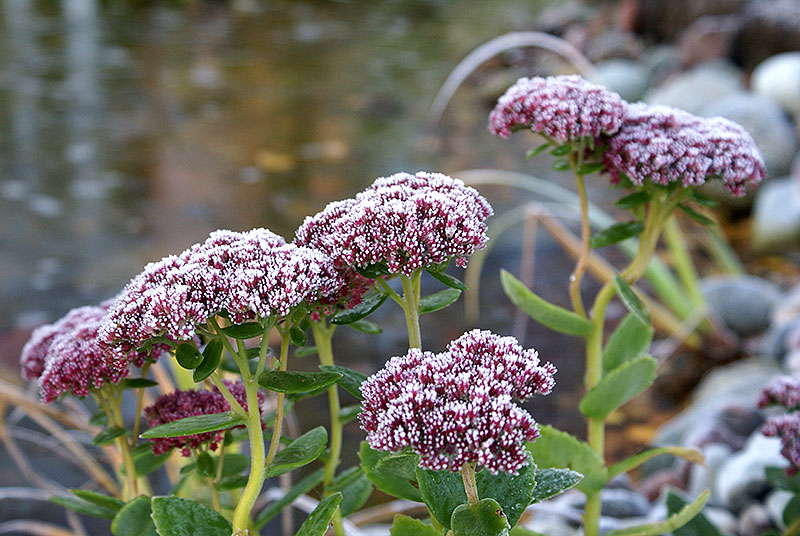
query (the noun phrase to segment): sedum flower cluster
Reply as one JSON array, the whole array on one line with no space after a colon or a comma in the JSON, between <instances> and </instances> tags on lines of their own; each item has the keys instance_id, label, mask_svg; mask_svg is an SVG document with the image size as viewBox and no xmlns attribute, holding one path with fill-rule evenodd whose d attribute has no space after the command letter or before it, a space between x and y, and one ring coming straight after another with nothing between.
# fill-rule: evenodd
<instances>
[{"instance_id":1,"label":"sedum flower cluster","mask_svg":"<svg viewBox=\"0 0 800 536\"><path fill-rule=\"evenodd\" d=\"M744 195L747 186L755 187L765 176L765 166L761 155L750 135L738 124L723 118L701 118L684 111L664 106L653 106L642 103L628 104L616 94L576 76L522 78L503 95L490 115L489 128L496 135L507 138L513 130L529 129L561 144L589 141L598 150L606 172L610 174L614 183L625 181L630 185L641 186L646 182L664 186L678 183L684 187L700 186L708 179L720 179L727 190L735 196Z\"/></svg>"},{"instance_id":2,"label":"sedum flower cluster","mask_svg":"<svg viewBox=\"0 0 800 536\"><path fill-rule=\"evenodd\" d=\"M800 469L800 376L783 376L775 379L763 390L758 405L762 408L776 405L787 409L789 413L769 417L763 426L761 432L768 437L780 437L782 446L781 453L790 464L786 471L791 474L796 474Z\"/></svg>"},{"instance_id":3,"label":"sedum flower cluster","mask_svg":"<svg viewBox=\"0 0 800 536\"><path fill-rule=\"evenodd\" d=\"M405 356L393 357L382 370L369 378L362 384L363 408L359 418L371 448L394 452L410 449L419 456L419 465L427 469L458 471L467 463L474 463L493 473L500 471L515 474L528 462L524 442L533 440L540 435L533 417L517 404L536 394L549 394L554 385L555 367L549 363L541 365L536 351L523 349L513 337L500 337L488 331L473 330L452 341L445 352L436 354L412 348Z\"/></svg>"}]
</instances>

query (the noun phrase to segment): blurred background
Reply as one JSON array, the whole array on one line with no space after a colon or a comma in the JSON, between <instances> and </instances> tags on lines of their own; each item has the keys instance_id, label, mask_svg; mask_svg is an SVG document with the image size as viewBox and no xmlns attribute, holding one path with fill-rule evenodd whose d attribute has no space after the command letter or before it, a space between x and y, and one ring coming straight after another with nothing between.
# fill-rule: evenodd
<instances>
[{"instance_id":1,"label":"blurred background","mask_svg":"<svg viewBox=\"0 0 800 536\"><path fill-rule=\"evenodd\" d=\"M505 0L467 2L454 0L228 1L2 0L0 4L0 375L19 385L18 354L34 326L55 320L74 306L96 303L117 293L147 263L181 251L219 227L241 230L265 226L289 239L304 217L357 192L378 177L401 171L433 170L453 174L473 167L525 172L571 189L572 178L549 170L548 157L527 163L523 156L536 138L520 134L507 141L494 138L486 129L487 115L499 95L520 76L563 74L576 71L558 55L535 48L511 48L474 67L437 121L429 121L430 106L449 73L468 53L486 41L509 32L537 30L562 37L594 63L597 77L626 98L678 106L699 115L724 115L746 126L765 155L770 177L757 195L723 205L716 214L743 270L759 279L723 288L719 296L739 296L752 310L712 301L725 327L725 344L710 339L700 350L672 352L654 395L627 406L616 423L617 439L609 441L612 460L654 438L657 426L677 413L702 375L712 367L763 352L761 333L775 332L774 310L788 311L780 320L800 318L800 297L787 305L778 302L800 279L800 181L797 162L800 75L800 2L793 0L630 0L608 1ZM497 280L499 267L519 271L525 228L518 226L498 239L483 271L480 317L466 320L462 301L425 319L423 344L435 351L473 325L507 334L513 330L560 369L555 395L534 402L536 419L580 435L583 425L576 407L583 368L580 344L517 319ZM337 361L370 374L404 348L405 329L400 312L387 305L375 317L386 332L377 338L343 329L336 339ZM541 235L536 246L535 290L546 299L567 305L566 283L573 262L552 239ZM537 196L503 186L479 187L501 214ZM611 212L617 195L600 176L590 186L592 200ZM303 430L322 418L321 410L297 407ZM0 484L19 485L25 479L4 463ZM719 268L703 254L696 256L701 275L715 275ZM787 352L782 341L772 357L778 369ZM362 435L352 424L347 431L352 446ZM618 251L602 252L618 265L625 259ZM574 213L564 211L564 224L575 229ZM352 447L345 457L345 466L356 460ZM598 286L587 280L584 291L593 293Z\"/></svg>"}]
</instances>

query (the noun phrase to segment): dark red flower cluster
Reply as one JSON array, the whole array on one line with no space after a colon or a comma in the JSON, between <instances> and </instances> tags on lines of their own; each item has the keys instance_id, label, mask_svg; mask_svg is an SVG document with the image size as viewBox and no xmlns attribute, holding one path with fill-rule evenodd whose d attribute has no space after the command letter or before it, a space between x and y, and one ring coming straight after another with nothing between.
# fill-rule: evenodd
<instances>
[{"instance_id":1,"label":"dark red flower cluster","mask_svg":"<svg viewBox=\"0 0 800 536\"><path fill-rule=\"evenodd\" d=\"M322 212L307 218L296 233L296 243L316 248L330 256L338 268L350 266L361 268L384 262L390 273L411 276L417 269L444 262L453 256L459 266L465 266L469 256L486 245L487 240L485 219L492 214L492 208L478 192L461 181L441 174L420 172L414 175L402 173L378 179L368 188L354 198L331 203Z\"/></svg>"},{"instance_id":2,"label":"dark red flower cluster","mask_svg":"<svg viewBox=\"0 0 800 536\"><path fill-rule=\"evenodd\" d=\"M513 337L500 337L488 331L472 330L451 343L445 353L436 354L411 348L407 355L392 358L383 369L365 381L361 388L364 399L363 408L359 418L371 447L378 450L399 451L410 447L419 457L419 466L434 470L459 471L465 463L475 463L493 473L500 471L516 474L527 461L525 442L534 440L539 434L533 417L516 403L536 394L548 394L553 388L556 369L551 363L541 365L535 350L524 350Z\"/></svg>"},{"instance_id":3,"label":"dark red flower cluster","mask_svg":"<svg viewBox=\"0 0 800 536\"><path fill-rule=\"evenodd\" d=\"M761 430L762 434L771 437L780 437L782 446L781 453L791 465L787 468L787 473L794 474L800 470L800 376L794 376L781 376L770 382L762 392L758 405L762 408L775 405L784 407L790 413L769 417Z\"/></svg>"},{"instance_id":4,"label":"dark red flower cluster","mask_svg":"<svg viewBox=\"0 0 800 536\"><path fill-rule=\"evenodd\" d=\"M179 390L161 396L150 406L144 409L144 415L149 426L153 427L189 417L226 412L230 410L230 405L217 388L210 390ZM207 443L212 451L217 449L224 436L225 431L217 431L177 437L151 439L154 455L163 454L174 448L181 448L181 454L185 457L191 456L191 451ZM241 404L244 409L248 409L244 385L239 381L235 383L224 381L226 385L235 399ZM264 393L258 392L259 410L265 401Z\"/></svg>"}]
</instances>

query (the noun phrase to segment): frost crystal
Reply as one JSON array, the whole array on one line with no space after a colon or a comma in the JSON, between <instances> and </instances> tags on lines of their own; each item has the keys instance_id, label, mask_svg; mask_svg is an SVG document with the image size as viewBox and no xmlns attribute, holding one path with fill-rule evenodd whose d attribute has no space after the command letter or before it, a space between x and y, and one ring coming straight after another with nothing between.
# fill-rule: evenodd
<instances>
[{"instance_id":1,"label":"frost crystal","mask_svg":"<svg viewBox=\"0 0 800 536\"><path fill-rule=\"evenodd\" d=\"M401 173L378 179L355 198L331 203L322 212L307 218L296 233L296 243L317 248L331 257L337 267L364 267L383 262L391 273L411 276L419 268L435 265L454 257L460 266L466 266L467 258L487 243L485 219L492 214L492 207L475 189L468 187L460 180L436 173L419 172L415 175Z\"/></svg>"},{"instance_id":2,"label":"frost crystal","mask_svg":"<svg viewBox=\"0 0 800 536\"><path fill-rule=\"evenodd\" d=\"M719 117L708 119L695 116L687 112L665 106L654 106L638 103L628 105L624 123L616 134L607 138L608 146L603 155L604 162L615 183L625 178L637 185L642 185L645 180L662 185L679 182L685 187L702 185L708 178L718 178L722 180L726 189L737 197L743 195L747 185L756 186L764 177L765 169L762 157L749 134L738 124Z\"/></svg>"},{"instance_id":3,"label":"frost crystal","mask_svg":"<svg viewBox=\"0 0 800 536\"><path fill-rule=\"evenodd\" d=\"M520 78L500 99L489 117L489 129L496 135L506 138L516 129L526 128L562 143L598 137L602 134L613 134L618 130L624 117L625 103L616 93L610 92L602 87L588 82L579 76L567 76Z\"/></svg>"},{"instance_id":4,"label":"frost crystal","mask_svg":"<svg viewBox=\"0 0 800 536\"><path fill-rule=\"evenodd\" d=\"M74 309L56 323L38 328L33 333L31 338L23 349L21 360L23 376L30 380L38 378L40 391L43 400L49 404L65 393L80 397L88 395L90 390L99 388L108 383L117 383L128 374L129 355L124 359L111 359L99 343L98 331L106 312L102 307L88 306Z\"/></svg>"},{"instance_id":5,"label":"frost crystal","mask_svg":"<svg viewBox=\"0 0 800 536\"><path fill-rule=\"evenodd\" d=\"M527 456L524 443L535 439L539 434L533 416L516 404L535 394L549 394L554 384L553 376L557 369L550 363L541 366L535 350L524 350L513 337L500 337L487 331L472 330L451 343L446 352L438 354L412 349L406 355L392 358L383 369L366 380L361 387L364 400L360 421L371 447L378 450L399 451L409 447L418 454L420 467L436 470L459 471L465 463L475 463L494 473L501 471L516 474L526 462Z\"/></svg>"},{"instance_id":6,"label":"frost crystal","mask_svg":"<svg viewBox=\"0 0 800 536\"><path fill-rule=\"evenodd\" d=\"M179 390L161 396L150 406L144 409L144 414L149 426L153 427L189 417L230 411L230 405L216 387L211 390ZM209 443L209 449L213 451L217 449L218 445L223 439L225 431L214 431L186 436L150 439L153 445L153 453L157 455L165 453L174 448L179 448L184 457L191 456L191 450L197 448L203 444ZM245 389L241 381L235 383L224 381L226 385L235 399L242 405L243 409L248 410ZM259 410L265 401L264 393L258 392Z\"/></svg>"},{"instance_id":7,"label":"frost crystal","mask_svg":"<svg viewBox=\"0 0 800 536\"><path fill-rule=\"evenodd\" d=\"M178 341L192 338L196 327L224 310L228 312L233 322L240 323L255 317L284 316L301 303L327 297L340 290L343 283L331 260L319 251L287 243L280 237L265 229L255 229L248 232L216 231L202 244L197 244L177 256L171 256L146 266L144 271L129 283L111 307L108 320L102 329L105 342L123 353L140 347L147 341L162 336Z\"/></svg>"}]
</instances>

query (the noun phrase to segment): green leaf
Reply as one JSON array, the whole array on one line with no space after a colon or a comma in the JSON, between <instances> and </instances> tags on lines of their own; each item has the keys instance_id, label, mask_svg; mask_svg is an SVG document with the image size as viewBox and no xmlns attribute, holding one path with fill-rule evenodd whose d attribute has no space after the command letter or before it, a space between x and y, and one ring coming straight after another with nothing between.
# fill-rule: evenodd
<instances>
[{"instance_id":1,"label":"green leaf","mask_svg":"<svg viewBox=\"0 0 800 536\"><path fill-rule=\"evenodd\" d=\"M575 172L580 175L587 175L603 171L606 167L604 163L600 162L593 163L584 163L578 166Z\"/></svg>"},{"instance_id":2,"label":"green leaf","mask_svg":"<svg viewBox=\"0 0 800 536\"><path fill-rule=\"evenodd\" d=\"M377 264L370 265L366 267L356 267L357 272L364 277L371 279L376 279L380 277L388 275L392 275L384 263L375 263Z\"/></svg>"},{"instance_id":3,"label":"green leaf","mask_svg":"<svg viewBox=\"0 0 800 536\"><path fill-rule=\"evenodd\" d=\"M339 418L341 423L345 424L354 420L358 415L360 413L361 407L359 404L348 406L341 408Z\"/></svg>"},{"instance_id":4,"label":"green leaf","mask_svg":"<svg viewBox=\"0 0 800 536\"><path fill-rule=\"evenodd\" d=\"M337 382L342 374L331 372L312 372L290 371L265 371L259 377L258 381L261 386L272 391L290 394L302 393L306 393L322 389Z\"/></svg>"},{"instance_id":5,"label":"green leaf","mask_svg":"<svg viewBox=\"0 0 800 536\"><path fill-rule=\"evenodd\" d=\"M175 357L179 365L185 369L192 370L198 367L203 362L203 356L197 349L193 343L180 343L175 350Z\"/></svg>"},{"instance_id":6,"label":"green leaf","mask_svg":"<svg viewBox=\"0 0 800 536\"><path fill-rule=\"evenodd\" d=\"M497 501L490 498L479 500L475 505L463 504L457 507L453 513L451 523L454 536L508 536L510 525Z\"/></svg>"},{"instance_id":7,"label":"green leaf","mask_svg":"<svg viewBox=\"0 0 800 536\"><path fill-rule=\"evenodd\" d=\"M420 314L430 313L444 308L454 302L459 298L461 291L453 288L449 288L421 298L419 301L419 305L418 310Z\"/></svg>"},{"instance_id":8,"label":"green leaf","mask_svg":"<svg viewBox=\"0 0 800 536\"><path fill-rule=\"evenodd\" d=\"M379 467L379 462L392 455L391 453L371 449L366 441L362 441L359 452L362 467L366 475L377 489L392 496L417 502L423 502L418 489L415 485L416 479L412 466L411 476L394 466L386 464Z\"/></svg>"},{"instance_id":9,"label":"green leaf","mask_svg":"<svg viewBox=\"0 0 800 536\"><path fill-rule=\"evenodd\" d=\"M390 536L440 536L442 535L430 525L428 525L419 520L400 514L395 516L390 532Z\"/></svg>"},{"instance_id":10,"label":"green leaf","mask_svg":"<svg viewBox=\"0 0 800 536\"><path fill-rule=\"evenodd\" d=\"M125 502L117 498L88 490L76 489L71 489L70 492L77 497L85 501L110 510L117 511L125 505Z\"/></svg>"},{"instance_id":11,"label":"green leaf","mask_svg":"<svg viewBox=\"0 0 800 536\"><path fill-rule=\"evenodd\" d=\"M135 472L139 476L144 476L154 471L163 465L170 456L170 452L158 455L153 454L151 443L149 443L140 446L146 447L140 450L135 450L133 455Z\"/></svg>"},{"instance_id":12,"label":"green leaf","mask_svg":"<svg viewBox=\"0 0 800 536\"><path fill-rule=\"evenodd\" d=\"M651 321L649 312L627 282L618 275L620 274L614 274L614 283L616 291L623 303L630 312L636 315L641 322L649 325Z\"/></svg>"},{"instance_id":13,"label":"green leaf","mask_svg":"<svg viewBox=\"0 0 800 536\"><path fill-rule=\"evenodd\" d=\"M573 487L579 483L583 477L580 473L567 469L554 469L537 469L535 473L535 485L532 495L532 503L537 503L555 496Z\"/></svg>"},{"instance_id":14,"label":"green leaf","mask_svg":"<svg viewBox=\"0 0 800 536\"><path fill-rule=\"evenodd\" d=\"M238 489L245 487L249 479L248 475L235 475L223 478L222 478L216 487L220 491L228 491Z\"/></svg>"},{"instance_id":15,"label":"green leaf","mask_svg":"<svg viewBox=\"0 0 800 536\"><path fill-rule=\"evenodd\" d=\"M305 330L297 326L292 326L289 331L290 337L293 343L297 346L301 347L306 345L307 341L307 336Z\"/></svg>"},{"instance_id":16,"label":"green leaf","mask_svg":"<svg viewBox=\"0 0 800 536\"><path fill-rule=\"evenodd\" d=\"M782 515L782 520L787 527L793 524L796 520L800 519L800 498L796 495L791 498L784 508Z\"/></svg>"},{"instance_id":17,"label":"green leaf","mask_svg":"<svg viewBox=\"0 0 800 536\"><path fill-rule=\"evenodd\" d=\"M118 426L115 426L110 428L103 430L93 437L92 441L94 445L100 446L104 446L110 444L117 438L126 434L127 431L123 428Z\"/></svg>"},{"instance_id":18,"label":"green leaf","mask_svg":"<svg viewBox=\"0 0 800 536\"><path fill-rule=\"evenodd\" d=\"M328 435L324 427L319 426L302 435L276 454L272 462L266 471L266 476L270 477L279 475L305 465L317 459L324 451L327 443Z\"/></svg>"},{"instance_id":19,"label":"green leaf","mask_svg":"<svg viewBox=\"0 0 800 536\"><path fill-rule=\"evenodd\" d=\"M521 526L517 526L512 528L509 532L509 536L546 536L539 533L534 532L525 528Z\"/></svg>"},{"instance_id":20,"label":"green leaf","mask_svg":"<svg viewBox=\"0 0 800 536\"><path fill-rule=\"evenodd\" d=\"M549 153L554 156L565 156L573 152L574 148L571 144L562 145L556 146Z\"/></svg>"},{"instance_id":21,"label":"green leaf","mask_svg":"<svg viewBox=\"0 0 800 536\"><path fill-rule=\"evenodd\" d=\"M369 498L373 490L372 484L363 472L364 471L358 470L359 477L354 480L340 490L343 496L343 499L340 505L340 510L343 517L345 517L361 508Z\"/></svg>"},{"instance_id":22,"label":"green leaf","mask_svg":"<svg viewBox=\"0 0 800 536\"><path fill-rule=\"evenodd\" d=\"M552 169L556 171L567 171L571 169L571 165L567 159L557 159L552 165Z\"/></svg>"},{"instance_id":23,"label":"green leaf","mask_svg":"<svg viewBox=\"0 0 800 536\"><path fill-rule=\"evenodd\" d=\"M84 515L101 518L113 519L117 511L70 496L51 496L50 501L63 507Z\"/></svg>"},{"instance_id":24,"label":"green leaf","mask_svg":"<svg viewBox=\"0 0 800 536\"><path fill-rule=\"evenodd\" d=\"M200 475L209 478L214 477L215 473L215 465L214 461L211 456L208 452L203 452L198 455L196 460L198 471Z\"/></svg>"},{"instance_id":25,"label":"green leaf","mask_svg":"<svg viewBox=\"0 0 800 536\"><path fill-rule=\"evenodd\" d=\"M611 245L639 235L644 229L644 224L639 221L628 221L614 224L600 232L591 236L590 241L590 247L595 249Z\"/></svg>"},{"instance_id":26,"label":"green leaf","mask_svg":"<svg viewBox=\"0 0 800 536\"><path fill-rule=\"evenodd\" d=\"M695 210L691 207L682 203L677 206L684 212L684 213L690 217L703 225L708 226L715 225L715 222L709 218Z\"/></svg>"},{"instance_id":27,"label":"green leaf","mask_svg":"<svg viewBox=\"0 0 800 536\"><path fill-rule=\"evenodd\" d=\"M111 531L114 536L158 536L155 526L151 517L151 498L144 495L140 495L123 506L117 513L113 519L111 525Z\"/></svg>"},{"instance_id":28,"label":"green leaf","mask_svg":"<svg viewBox=\"0 0 800 536\"><path fill-rule=\"evenodd\" d=\"M155 524L159 536L231 536L232 526L224 517L204 504L188 499L172 496L165 496L152 498L152 518Z\"/></svg>"},{"instance_id":29,"label":"green leaf","mask_svg":"<svg viewBox=\"0 0 800 536\"><path fill-rule=\"evenodd\" d=\"M443 272L433 270L426 268L427 272L438 281L451 288L459 290L464 291L468 289L464 283L458 279Z\"/></svg>"},{"instance_id":30,"label":"green leaf","mask_svg":"<svg viewBox=\"0 0 800 536\"><path fill-rule=\"evenodd\" d=\"M273 518L286 506L292 503L297 497L307 494L322 482L323 478L324 468L319 468L299 481L286 493L278 500L267 505L258 515L254 523L257 529L260 529Z\"/></svg>"},{"instance_id":31,"label":"green leaf","mask_svg":"<svg viewBox=\"0 0 800 536\"><path fill-rule=\"evenodd\" d=\"M584 478L576 487L584 493L589 493L600 490L608 480L607 471L604 465L604 460L586 443L564 432L547 425L540 425L540 431L541 435L536 441L527 443L526 447L532 454L535 462L540 469L549 468L568 468L583 474Z\"/></svg>"},{"instance_id":32,"label":"green leaf","mask_svg":"<svg viewBox=\"0 0 800 536\"><path fill-rule=\"evenodd\" d=\"M318 350L316 346L307 346L300 348L296 349L294 355L299 358L314 355L318 353Z\"/></svg>"},{"instance_id":33,"label":"green leaf","mask_svg":"<svg viewBox=\"0 0 800 536\"><path fill-rule=\"evenodd\" d=\"M544 143L544 144L529 150L525 154L525 159L527 160L531 159L545 151L552 146L550 143Z\"/></svg>"},{"instance_id":34,"label":"green leaf","mask_svg":"<svg viewBox=\"0 0 800 536\"><path fill-rule=\"evenodd\" d=\"M101 410L91 416L88 422L91 426L99 427L107 425L108 420L108 415L102 410Z\"/></svg>"},{"instance_id":35,"label":"green leaf","mask_svg":"<svg viewBox=\"0 0 800 536\"><path fill-rule=\"evenodd\" d=\"M304 522L296 534L296 536L323 536L327 531L329 525L337 509L343 498L341 493L334 493L321 501Z\"/></svg>"},{"instance_id":36,"label":"green leaf","mask_svg":"<svg viewBox=\"0 0 800 536\"><path fill-rule=\"evenodd\" d=\"M583 336L587 336L593 329L592 323L587 319L568 310L547 302L535 294L509 272L501 270L501 283L506 294L514 304L536 321L545 326L561 333Z\"/></svg>"},{"instance_id":37,"label":"green leaf","mask_svg":"<svg viewBox=\"0 0 800 536\"><path fill-rule=\"evenodd\" d=\"M360 320L364 318L379 308L388 298L388 294L379 291L375 291L370 294L360 303L353 308L340 311L330 317L330 321L334 324L340 325L347 324Z\"/></svg>"},{"instance_id":38,"label":"green leaf","mask_svg":"<svg viewBox=\"0 0 800 536\"><path fill-rule=\"evenodd\" d=\"M250 467L250 456L243 454L226 452L223 458L223 464L222 475L223 477L235 475L241 473ZM214 456L215 462L218 461L218 457Z\"/></svg>"},{"instance_id":39,"label":"green leaf","mask_svg":"<svg viewBox=\"0 0 800 536\"><path fill-rule=\"evenodd\" d=\"M244 340L253 338L263 334L265 330L258 322L247 322L240 324L236 324L222 328L222 332L229 337L240 340Z\"/></svg>"},{"instance_id":40,"label":"green leaf","mask_svg":"<svg viewBox=\"0 0 800 536\"><path fill-rule=\"evenodd\" d=\"M367 320L358 320L347 325L348 326L364 333L371 334L378 334L382 333L382 329L379 325Z\"/></svg>"},{"instance_id":41,"label":"green leaf","mask_svg":"<svg viewBox=\"0 0 800 536\"><path fill-rule=\"evenodd\" d=\"M193 381L198 384L211 376L216 370L221 362L223 349L223 341L219 338L212 338L207 344L202 354L203 358L202 363L193 371Z\"/></svg>"},{"instance_id":42,"label":"green leaf","mask_svg":"<svg viewBox=\"0 0 800 536\"><path fill-rule=\"evenodd\" d=\"M612 333L603 351L603 365L604 373L607 373L632 359L641 355L648 350L652 341L654 331L650 323L643 323L635 314L628 314Z\"/></svg>"},{"instance_id":43,"label":"green leaf","mask_svg":"<svg viewBox=\"0 0 800 536\"><path fill-rule=\"evenodd\" d=\"M609 414L617 408L642 392L653 383L656 377L657 362L652 356L640 356L621 365L608 374L584 396L580 404L580 411L585 415L591 418L604 420Z\"/></svg>"},{"instance_id":44,"label":"green leaf","mask_svg":"<svg viewBox=\"0 0 800 536\"><path fill-rule=\"evenodd\" d=\"M340 491L354 482L364 474L363 469L359 466L355 466L348 468L336 475L330 484L326 489L328 491Z\"/></svg>"},{"instance_id":45,"label":"green leaf","mask_svg":"<svg viewBox=\"0 0 800 536\"><path fill-rule=\"evenodd\" d=\"M230 412L219 413L193 416L171 422L151 428L140 435L142 439L172 437L177 437L228 429L243 424L244 420Z\"/></svg>"},{"instance_id":46,"label":"green leaf","mask_svg":"<svg viewBox=\"0 0 800 536\"><path fill-rule=\"evenodd\" d=\"M625 459L609 467L609 479L619 474L627 472L641 465L650 459L657 456L666 454L682 458L692 463L698 463L703 464L705 460L702 452L693 448L673 446L666 446L657 448L649 449Z\"/></svg>"},{"instance_id":47,"label":"green leaf","mask_svg":"<svg viewBox=\"0 0 800 536\"><path fill-rule=\"evenodd\" d=\"M677 513L670 516L666 521L624 529L606 533L606 536L659 536L676 530L690 521L696 514L702 510L709 498L710 493L707 489L692 503L684 507Z\"/></svg>"},{"instance_id":48,"label":"green leaf","mask_svg":"<svg viewBox=\"0 0 800 536\"><path fill-rule=\"evenodd\" d=\"M132 389L153 387L158 385L158 382L149 379L143 378L128 378L121 381L120 384L123 389Z\"/></svg>"},{"instance_id":49,"label":"green leaf","mask_svg":"<svg viewBox=\"0 0 800 536\"><path fill-rule=\"evenodd\" d=\"M766 467L765 472L766 476L770 483L777 488L789 491L795 494L800 494L800 473L791 476L787 475L785 469L781 467Z\"/></svg>"},{"instance_id":50,"label":"green leaf","mask_svg":"<svg viewBox=\"0 0 800 536\"><path fill-rule=\"evenodd\" d=\"M718 528L714 525L704 516L702 512L698 512L696 516L680 528L673 530L673 536L723 536ZM672 489L668 489L665 499L668 517L676 514L690 503Z\"/></svg>"},{"instance_id":51,"label":"green leaf","mask_svg":"<svg viewBox=\"0 0 800 536\"><path fill-rule=\"evenodd\" d=\"M651 197L651 194L645 191L640 190L624 197L616 201L615 205L622 209L629 210L643 205L650 201Z\"/></svg>"},{"instance_id":52,"label":"green leaf","mask_svg":"<svg viewBox=\"0 0 800 536\"><path fill-rule=\"evenodd\" d=\"M494 475L484 469L476 473L476 484L479 498L493 498L498 501L512 526L516 524L531 501L532 493L535 488L534 474L536 467L530 456L527 465L520 468L518 476L500 471ZM416 467L416 474L421 494L429 509L437 520L448 519L453 515L453 510L459 505L467 502L461 474L448 471L433 471Z\"/></svg>"},{"instance_id":53,"label":"green leaf","mask_svg":"<svg viewBox=\"0 0 800 536\"><path fill-rule=\"evenodd\" d=\"M326 372L338 374L342 376L336 380L336 383L360 400L364 400L360 390L361 384L368 378L365 374L346 367L331 365L321 365L320 369Z\"/></svg>"},{"instance_id":54,"label":"green leaf","mask_svg":"<svg viewBox=\"0 0 800 536\"><path fill-rule=\"evenodd\" d=\"M690 192L689 196L691 200L705 207L710 208L714 208L718 207L720 203L712 198L694 189L693 188Z\"/></svg>"}]
</instances>

